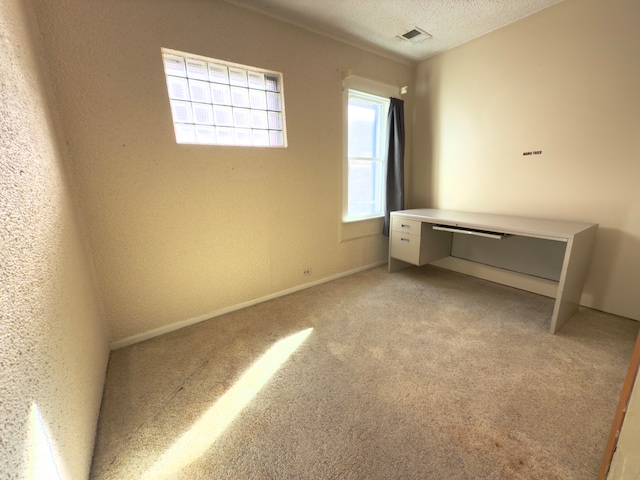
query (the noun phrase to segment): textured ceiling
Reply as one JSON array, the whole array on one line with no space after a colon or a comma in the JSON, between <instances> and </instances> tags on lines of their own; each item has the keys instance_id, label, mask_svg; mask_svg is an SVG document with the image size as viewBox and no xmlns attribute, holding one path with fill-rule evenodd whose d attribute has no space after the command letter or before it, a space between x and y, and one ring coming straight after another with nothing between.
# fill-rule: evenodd
<instances>
[{"instance_id":1,"label":"textured ceiling","mask_svg":"<svg viewBox=\"0 0 640 480\"><path fill-rule=\"evenodd\" d=\"M331 37L389 56L414 61L418 61L449 49L553 5L564 0L225 0L230 3L252 9ZM397 37L416 27L424 30L434 36L417 44Z\"/></svg>"}]
</instances>

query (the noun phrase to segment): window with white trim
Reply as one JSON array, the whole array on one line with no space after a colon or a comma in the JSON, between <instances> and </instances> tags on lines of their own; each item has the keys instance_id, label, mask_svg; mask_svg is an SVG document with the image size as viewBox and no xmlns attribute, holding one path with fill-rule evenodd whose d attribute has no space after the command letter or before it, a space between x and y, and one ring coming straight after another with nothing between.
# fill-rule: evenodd
<instances>
[{"instance_id":1,"label":"window with white trim","mask_svg":"<svg viewBox=\"0 0 640 480\"><path fill-rule=\"evenodd\" d=\"M269 147L285 147L287 142L282 84L282 75L277 72L226 62L162 48L162 54L174 127L176 142L182 144L197 144Z\"/></svg>"},{"instance_id":2,"label":"window with white trim","mask_svg":"<svg viewBox=\"0 0 640 480\"><path fill-rule=\"evenodd\" d=\"M386 141L387 119L390 99L353 89L347 89L347 116L346 175L345 204L343 210L343 221L354 221L384 216L385 204L385 183L387 139Z\"/></svg>"}]
</instances>

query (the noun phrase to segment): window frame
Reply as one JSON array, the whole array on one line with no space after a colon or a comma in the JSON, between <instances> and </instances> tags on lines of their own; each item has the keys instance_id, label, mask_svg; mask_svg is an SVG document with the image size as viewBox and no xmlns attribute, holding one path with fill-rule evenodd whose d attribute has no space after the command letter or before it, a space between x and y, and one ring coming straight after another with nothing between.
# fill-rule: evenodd
<instances>
[{"instance_id":1,"label":"window frame","mask_svg":"<svg viewBox=\"0 0 640 480\"><path fill-rule=\"evenodd\" d=\"M286 124L283 76L278 72L165 48L161 48L161 56L176 144L187 145L227 146L262 148L284 148L288 147ZM177 74L171 72L171 65L179 65L175 59L185 59L187 70ZM196 70L203 78L190 76L189 60L199 69L198 63L203 64L204 72ZM180 138L179 128L191 126L193 139ZM221 104L214 93L215 87L226 88L225 100ZM192 89L196 83L208 99L194 99ZM181 121L177 116L176 106L189 114L191 121ZM264 92L264 105L255 105L252 95ZM201 140L199 129L208 129L215 139ZM221 68L227 73L226 83L219 74L211 79L212 71ZM244 74L244 86L239 83L234 83L231 73ZM184 87L176 91L181 93L186 89L187 98L175 97L175 86ZM261 75L263 86L252 85L252 73L255 78ZM271 133L281 135L281 143L275 145ZM208 119L199 122L195 107ZM248 105L235 103L245 98ZM257 119L261 121L260 126L256 126ZM246 125L236 123L242 120ZM245 91L246 95L237 96ZM258 137L262 143L256 142ZM274 102L275 107L269 106ZM256 137L257 133L264 134Z\"/></svg>"},{"instance_id":2,"label":"window frame","mask_svg":"<svg viewBox=\"0 0 640 480\"><path fill-rule=\"evenodd\" d=\"M347 76L343 81L343 183L342 206L342 223L350 223L375 219L384 217L386 205L385 180L387 164L386 156L387 150L386 128L390 98L399 94L399 88L356 76ZM386 109L382 113L380 132L381 137L379 159L371 160L382 162L382 178L380 188L380 211L371 214L355 215L349 215L349 180L350 176L349 137L349 114L348 116L350 91L357 92L357 96L365 99L369 98L383 101L386 105Z\"/></svg>"}]
</instances>

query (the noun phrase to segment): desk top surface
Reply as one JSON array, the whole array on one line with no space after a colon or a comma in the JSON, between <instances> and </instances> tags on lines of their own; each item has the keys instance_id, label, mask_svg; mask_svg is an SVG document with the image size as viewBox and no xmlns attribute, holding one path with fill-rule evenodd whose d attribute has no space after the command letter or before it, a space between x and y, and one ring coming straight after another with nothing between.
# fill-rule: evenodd
<instances>
[{"instance_id":1,"label":"desk top surface","mask_svg":"<svg viewBox=\"0 0 640 480\"><path fill-rule=\"evenodd\" d=\"M514 216L432 209L412 209L392 212L390 214L414 219L429 223L463 227L536 237L549 237L563 239L569 239L581 232L597 226L597 224Z\"/></svg>"}]
</instances>

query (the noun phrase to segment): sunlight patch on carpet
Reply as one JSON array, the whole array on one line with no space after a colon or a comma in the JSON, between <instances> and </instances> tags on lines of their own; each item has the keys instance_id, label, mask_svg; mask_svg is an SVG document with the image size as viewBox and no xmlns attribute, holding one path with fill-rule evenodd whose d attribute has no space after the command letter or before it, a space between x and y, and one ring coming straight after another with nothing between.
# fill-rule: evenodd
<instances>
[{"instance_id":1,"label":"sunlight patch on carpet","mask_svg":"<svg viewBox=\"0 0 640 480\"><path fill-rule=\"evenodd\" d=\"M216 440L244 408L257 394L285 362L306 339L313 329L308 328L278 341L251 366L234 385L213 404L188 431L183 434L160 458L154 465L143 474L142 479L151 479L172 478L184 468L196 460L211 447Z\"/></svg>"}]
</instances>

